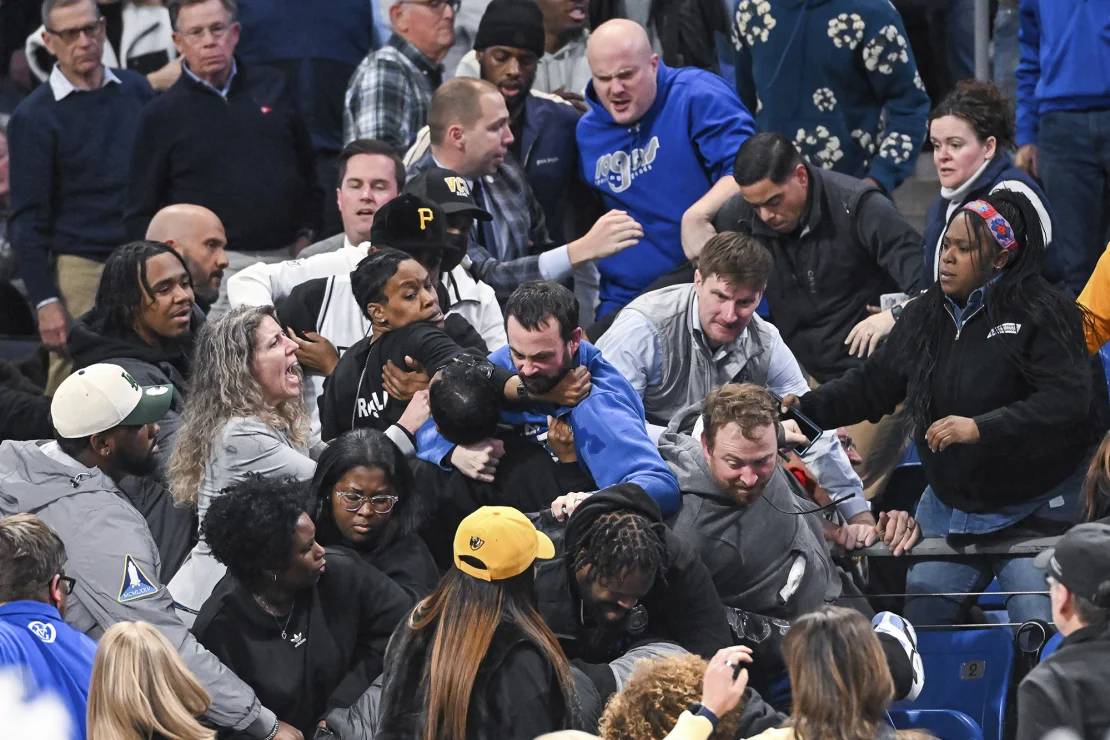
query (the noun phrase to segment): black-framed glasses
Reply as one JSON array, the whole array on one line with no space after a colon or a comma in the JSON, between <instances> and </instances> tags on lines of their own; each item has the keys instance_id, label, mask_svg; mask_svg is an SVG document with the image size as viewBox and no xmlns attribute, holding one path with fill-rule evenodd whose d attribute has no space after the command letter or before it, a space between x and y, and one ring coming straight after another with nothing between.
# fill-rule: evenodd
<instances>
[{"instance_id":1,"label":"black-framed glasses","mask_svg":"<svg viewBox=\"0 0 1110 740\"><path fill-rule=\"evenodd\" d=\"M452 362L458 362L466 366L478 369L486 380L491 380L494 372L494 366L489 360L473 356L469 354L463 353L452 358Z\"/></svg>"},{"instance_id":2,"label":"black-framed glasses","mask_svg":"<svg viewBox=\"0 0 1110 740\"><path fill-rule=\"evenodd\" d=\"M64 584L64 593L68 595L72 593L76 583L76 579L59 573L57 576L60 584ZM53 585L53 578L52 578L49 585Z\"/></svg>"},{"instance_id":3,"label":"black-framed glasses","mask_svg":"<svg viewBox=\"0 0 1110 740\"><path fill-rule=\"evenodd\" d=\"M103 18L99 19L86 25L77 28L61 29L56 29L46 28L47 32L59 38L66 44L72 44L76 42L82 34L90 38L95 38L101 30L102 26L105 22Z\"/></svg>"},{"instance_id":4,"label":"black-framed glasses","mask_svg":"<svg viewBox=\"0 0 1110 740\"><path fill-rule=\"evenodd\" d=\"M445 7L450 7L456 15L461 7L461 0L400 0L400 4L413 4L425 6L434 13L441 14Z\"/></svg>"},{"instance_id":5,"label":"black-framed glasses","mask_svg":"<svg viewBox=\"0 0 1110 740\"><path fill-rule=\"evenodd\" d=\"M345 511L353 513L358 511L368 502L372 511L378 514L386 514L390 512L398 500L399 496L381 494L368 497L362 494L350 491L336 491L335 494L339 499Z\"/></svg>"}]
</instances>

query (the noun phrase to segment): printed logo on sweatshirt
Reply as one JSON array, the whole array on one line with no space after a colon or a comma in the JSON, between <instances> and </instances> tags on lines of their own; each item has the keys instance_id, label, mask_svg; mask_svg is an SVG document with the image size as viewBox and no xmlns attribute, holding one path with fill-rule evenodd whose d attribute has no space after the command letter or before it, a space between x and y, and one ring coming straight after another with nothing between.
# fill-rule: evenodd
<instances>
[{"instance_id":1,"label":"printed logo on sweatshirt","mask_svg":"<svg viewBox=\"0 0 1110 740\"><path fill-rule=\"evenodd\" d=\"M301 632L298 632L288 639L293 645L294 649L295 648L299 647L306 642L306 639Z\"/></svg>"},{"instance_id":2,"label":"printed logo on sweatshirt","mask_svg":"<svg viewBox=\"0 0 1110 740\"><path fill-rule=\"evenodd\" d=\"M606 154L597 159L595 173L595 185L599 187L607 184L612 192L617 193L627 190L635 178L651 170L659 148L658 137L653 135L646 148L633 148L630 153L620 150L610 154Z\"/></svg>"},{"instance_id":3,"label":"printed logo on sweatshirt","mask_svg":"<svg viewBox=\"0 0 1110 740\"><path fill-rule=\"evenodd\" d=\"M384 390L380 393L376 392L370 394L369 400L361 397L357 399L356 406L357 416L360 418L372 417L376 419L379 418L379 413L384 411L388 403L388 395Z\"/></svg>"},{"instance_id":4,"label":"printed logo on sweatshirt","mask_svg":"<svg viewBox=\"0 0 1110 740\"><path fill-rule=\"evenodd\" d=\"M1013 334L1015 335L1019 333L1022 325L1019 323L1003 323L991 330L988 335L988 338L1003 334Z\"/></svg>"},{"instance_id":5,"label":"printed logo on sweatshirt","mask_svg":"<svg viewBox=\"0 0 1110 740\"><path fill-rule=\"evenodd\" d=\"M53 625L39 621L33 621L27 624L28 631L30 631L43 642L49 644L54 642L56 638L56 631Z\"/></svg>"},{"instance_id":6,"label":"printed logo on sweatshirt","mask_svg":"<svg viewBox=\"0 0 1110 740\"><path fill-rule=\"evenodd\" d=\"M124 571L119 594L117 599L119 603L125 603L150 596L158 592L159 588L155 586L137 564L132 555L128 554L125 558Z\"/></svg>"}]
</instances>

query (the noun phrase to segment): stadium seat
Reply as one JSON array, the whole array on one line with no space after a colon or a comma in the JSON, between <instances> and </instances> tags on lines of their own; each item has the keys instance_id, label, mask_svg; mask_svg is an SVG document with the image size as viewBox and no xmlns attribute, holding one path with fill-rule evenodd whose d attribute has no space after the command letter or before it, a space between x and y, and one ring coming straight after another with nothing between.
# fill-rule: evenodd
<instances>
[{"instance_id":1,"label":"stadium seat","mask_svg":"<svg viewBox=\"0 0 1110 740\"><path fill-rule=\"evenodd\" d=\"M897 730L924 730L940 740L983 740L984 736L981 727L972 719L961 711L938 709L912 710L898 710L892 709L888 714L891 723Z\"/></svg>"},{"instance_id":2,"label":"stadium seat","mask_svg":"<svg viewBox=\"0 0 1110 740\"><path fill-rule=\"evenodd\" d=\"M952 710L966 714L982 728L982 736L988 740L1001 740L1004 722L1006 694L1011 677L1014 657L1013 633L1008 627L955 631L918 631L919 650L924 663L926 679L924 689L916 701L896 703L893 708L901 710L936 709Z\"/></svg>"},{"instance_id":3,"label":"stadium seat","mask_svg":"<svg viewBox=\"0 0 1110 740\"><path fill-rule=\"evenodd\" d=\"M1049 638L1042 649L1039 657L1039 661L1043 661L1055 652L1064 638L1063 633L1058 632Z\"/></svg>"},{"instance_id":4,"label":"stadium seat","mask_svg":"<svg viewBox=\"0 0 1110 740\"><path fill-rule=\"evenodd\" d=\"M1106 342L1099 350L1098 355L1101 362L1102 363L1108 386L1110 388L1110 342Z\"/></svg>"}]
</instances>

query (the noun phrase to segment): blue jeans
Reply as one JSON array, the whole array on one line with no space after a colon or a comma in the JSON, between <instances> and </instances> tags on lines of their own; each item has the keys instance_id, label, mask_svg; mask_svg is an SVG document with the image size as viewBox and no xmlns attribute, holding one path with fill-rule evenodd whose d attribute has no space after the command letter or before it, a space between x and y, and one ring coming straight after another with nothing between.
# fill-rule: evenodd
<instances>
[{"instance_id":1,"label":"blue jeans","mask_svg":"<svg viewBox=\"0 0 1110 740\"><path fill-rule=\"evenodd\" d=\"M956 624L965 620L967 611L977 600L977 596L955 597L923 596L930 593L980 593L997 577L1001 592L1029 591L1034 592L1047 591L1043 570L1033 565L1033 557L1009 557L989 555L964 556L956 560L931 560L917 562L911 566L907 578L907 594L923 594L907 597L904 616L915 626ZM1083 464L1051 492L1062 499L1062 505L1044 507L1035 514L1036 518L1060 522L1061 526L1077 523L1082 517L1081 489L1087 466ZM1033 618L1052 622L1050 602L1048 595L1009 596L1006 603L1011 623L1023 623ZM917 518L922 530L922 537L947 537L949 532L940 530L925 509L933 495L931 489L927 489L918 507ZM986 542L1015 536L1022 527L1019 522L1014 526L986 535L961 535L961 541Z\"/></svg>"},{"instance_id":2,"label":"blue jeans","mask_svg":"<svg viewBox=\"0 0 1110 740\"><path fill-rule=\"evenodd\" d=\"M1016 67L1020 58L1020 50L1018 37L1019 29L1019 17L1018 8L1000 4L995 17L993 43L993 81L1004 96L1013 101L1016 97Z\"/></svg>"},{"instance_id":3,"label":"blue jeans","mask_svg":"<svg viewBox=\"0 0 1110 740\"><path fill-rule=\"evenodd\" d=\"M944 14L945 34L950 82L954 84L965 79L975 79L975 14L974 10L975 0L949 0Z\"/></svg>"},{"instance_id":4,"label":"blue jeans","mask_svg":"<svg viewBox=\"0 0 1110 740\"><path fill-rule=\"evenodd\" d=\"M1065 286L1076 295L1083 289L1107 244L1110 214L1110 110L1084 112L1052 111L1041 116L1038 138L1038 165L1045 192L1055 212L1052 250L1060 250L1060 263L1063 267Z\"/></svg>"}]
</instances>

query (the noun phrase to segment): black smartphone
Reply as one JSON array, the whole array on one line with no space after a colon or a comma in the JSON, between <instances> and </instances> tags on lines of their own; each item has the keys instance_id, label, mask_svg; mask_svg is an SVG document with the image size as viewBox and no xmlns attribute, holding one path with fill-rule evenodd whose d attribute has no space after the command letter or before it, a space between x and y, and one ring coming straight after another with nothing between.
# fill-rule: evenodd
<instances>
[{"instance_id":1,"label":"black smartphone","mask_svg":"<svg viewBox=\"0 0 1110 740\"><path fill-rule=\"evenodd\" d=\"M795 408L791 408L781 415L780 420L785 420L789 419L795 421L798 425L802 433L810 440L809 444L800 447L796 447L795 450L799 455L804 455L817 440L824 430L804 414ZM772 391L769 392L781 409L782 398Z\"/></svg>"}]
</instances>

